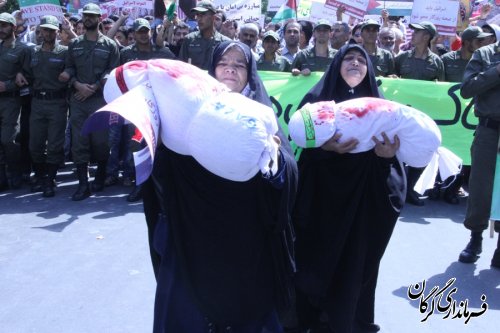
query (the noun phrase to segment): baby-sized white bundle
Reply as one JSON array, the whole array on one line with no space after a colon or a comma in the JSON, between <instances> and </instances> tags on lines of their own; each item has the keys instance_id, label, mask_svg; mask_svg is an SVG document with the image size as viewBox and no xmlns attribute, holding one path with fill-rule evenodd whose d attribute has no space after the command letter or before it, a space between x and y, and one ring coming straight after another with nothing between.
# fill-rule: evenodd
<instances>
[{"instance_id":1,"label":"baby-sized white bundle","mask_svg":"<svg viewBox=\"0 0 500 333\"><path fill-rule=\"evenodd\" d=\"M110 104L100 109L97 113L105 111L117 113L135 125L145 136L147 143L156 146L158 131L163 145L180 154L193 156L206 169L219 176L234 181L245 181L250 179L260 170L264 173L276 173L278 145L273 141L273 136L279 129L272 109L236 93L230 93L227 87L197 67L176 60L156 59L147 61L134 61L119 67L111 72L104 89L105 100ZM90 117L88 128L96 127L91 122L99 117Z\"/></svg>"},{"instance_id":2,"label":"baby-sized white bundle","mask_svg":"<svg viewBox=\"0 0 500 333\"><path fill-rule=\"evenodd\" d=\"M106 102L109 103L130 90L148 81L148 65L147 61L131 61L112 70L108 76L106 83L103 89L103 95Z\"/></svg>"},{"instance_id":3,"label":"baby-sized white bundle","mask_svg":"<svg viewBox=\"0 0 500 333\"><path fill-rule=\"evenodd\" d=\"M160 130L162 142L170 149L180 154L186 155L190 155L186 134L191 122L206 100L220 93L228 90L225 85L221 83L200 69L187 63L173 60L158 59L148 61L148 76L159 108L161 126Z\"/></svg>"},{"instance_id":4,"label":"baby-sized white bundle","mask_svg":"<svg viewBox=\"0 0 500 333\"><path fill-rule=\"evenodd\" d=\"M401 143L396 155L400 161L414 167L424 167L430 162L441 143L441 134L438 127L434 121L424 113L411 107L399 103L381 99L365 97L346 101L336 104L332 101L307 104L293 115L289 123L289 130L291 138L301 147L320 147L336 133L342 133L339 143L355 137L359 142L358 146L350 153L364 152L374 148L375 144L372 137L382 140L381 132L385 132L391 140L397 135Z\"/></svg>"},{"instance_id":5,"label":"baby-sized white bundle","mask_svg":"<svg viewBox=\"0 0 500 333\"><path fill-rule=\"evenodd\" d=\"M277 173L277 158L278 144L274 141L273 136L278 130L278 125L272 108L256 102L237 93L225 92L207 100L191 121L187 135L190 153L198 162L211 172L223 178L235 181L247 181L256 175L259 170L266 175L268 172ZM271 160L273 167L271 171L269 167Z\"/></svg>"}]
</instances>

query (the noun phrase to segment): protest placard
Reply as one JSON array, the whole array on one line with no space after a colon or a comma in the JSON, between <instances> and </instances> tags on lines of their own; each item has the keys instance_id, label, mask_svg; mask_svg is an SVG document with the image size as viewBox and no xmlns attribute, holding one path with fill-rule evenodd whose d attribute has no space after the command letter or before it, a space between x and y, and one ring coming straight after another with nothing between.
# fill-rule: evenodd
<instances>
[{"instance_id":1,"label":"protest placard","mask_svg":"<svg viewBox=\"0 0 500 333\"><path fill-rule=\"evenodd\" d=\"M261 0L215 0L214 3L217 9L224 9L227 19L237 21L240 26L245 23L254 22L260 23L261 19Z\"/></svg>"},{"instance_id":2,"label":"protest placard","mask_svg":"<svg viewBox=\"0 0 500 333\"><path fill-rule=\"evenodd\" d=\"M422 21L431 21L436 27L439 34L453 36L456 31L458 17L459 1L453 0L419 0L414 2L412 13L410 19L410 23L418 23Z\"/></svg>"},{"instance_id":3,"label":"protest placard","mask_svg":"<svg viewBox=\"0 0 500 333\"><path fill-rule=\"evenodd\" d=\"M367 11L370 0L326 0L325 5L327 7L336 9L343 5L346 9L345 14L355 17L362 20Z\"/></svg>"},{"instance_id":4,"label":"protest placard","mask_svg":"<svg viewBox=\"0 0 500 333\"><path fill-rule=\"evenodd\" d=\"M40 23L40 17L47 15L52 15L57 17L62 22L63 13L60 4L59 0L20 0L19 4L22 11L23 19L25 19L28 25L36 25Z\"/></svg>"}]
</instances>

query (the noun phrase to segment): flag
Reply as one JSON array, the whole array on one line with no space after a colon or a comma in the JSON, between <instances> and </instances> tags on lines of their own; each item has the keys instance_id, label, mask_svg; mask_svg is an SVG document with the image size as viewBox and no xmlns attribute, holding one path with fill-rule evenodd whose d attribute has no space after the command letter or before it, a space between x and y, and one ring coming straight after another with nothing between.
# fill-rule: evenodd
<instances>
[{"instance_id":1,"label":"flag","mask_svg":"<svg viewBox=\"0 0 500 333\"><path fill-rule=\"evenodd\" d=\"M296 0L285 0L285 3L281 6L276 14L272 19L272 23L277 23L288 20L289 19L296 19L297 17L297 5Z\"/></svg>"}]
</instances>

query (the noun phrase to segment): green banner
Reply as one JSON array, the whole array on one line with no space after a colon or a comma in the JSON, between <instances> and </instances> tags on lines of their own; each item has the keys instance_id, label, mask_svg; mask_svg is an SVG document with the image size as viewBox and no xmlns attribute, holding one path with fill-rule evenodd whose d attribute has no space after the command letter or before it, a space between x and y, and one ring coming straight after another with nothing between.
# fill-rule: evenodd
<instances>
[{"instance_id":1,"label":"green banner","mask_svg":"<svg viewBox=\"0 0 500 333\"><path fill-rule=\"evenodd\" d=\"M380 78L379 85L386 99L394 101L411 106L427 114L436 121L440 128L442 135L442 145L449 149L462 158L465 165L470 165L470 148L475 128L477 124L477 119L473 114L472 101L460 98L460 83L434 82L415 80ZM272 99L277 114L286 133L287 133L287 123L305 94L322 76L323 72L314 72L309 76L293 76L289 73L273 72L259 72L268 92Z\"/></svg>"}]
</instances>

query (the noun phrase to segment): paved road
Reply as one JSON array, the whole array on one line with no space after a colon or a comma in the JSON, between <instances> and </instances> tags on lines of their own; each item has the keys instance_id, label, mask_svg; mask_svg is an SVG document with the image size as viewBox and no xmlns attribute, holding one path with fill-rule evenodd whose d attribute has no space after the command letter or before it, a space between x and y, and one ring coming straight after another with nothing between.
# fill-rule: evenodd
<instances>
[{"instance_id":1,"label":"paved road","mask_svg":"<svg viewBox=\"0 0 500 333\"><path fill-rule=\"evenodd\" d=\"M55 198L46 199L37 194L28 193L28 187L15 191L0 193L0 333L127 333L151 332L155 284L148 253L146 230L141 203L132 204L125 201L125 195L131 189L120 186L108 188L101 195L92 197L82 202L71 202L70 197L76 187L69 170L61 175L62 182ZM500 270L490 268L490 260L496 245L496 239L485 238L483 255L476 264L467 265L457 262L458 254L468 240L468 233L461 224L465 209L465 198L457 207L441 202L427 202L425 207L408 206L404 208L382 263L378 287L376 321L382 328L381 333L472 332L498 332L500 325ZM457 305L468 298L468 310L472 313L480 312L482 303L481 296L485 295L488 308L482 316L471 317L467 325L464 318L446 319L436 311L423 322L426 315L419 312L419 300L411 301L407 296L408 285L426 282L425 297L435 285L443 289L450 278L457 278L453 285L458 290L451 296Z\"/></svg>"}]
</instances>

